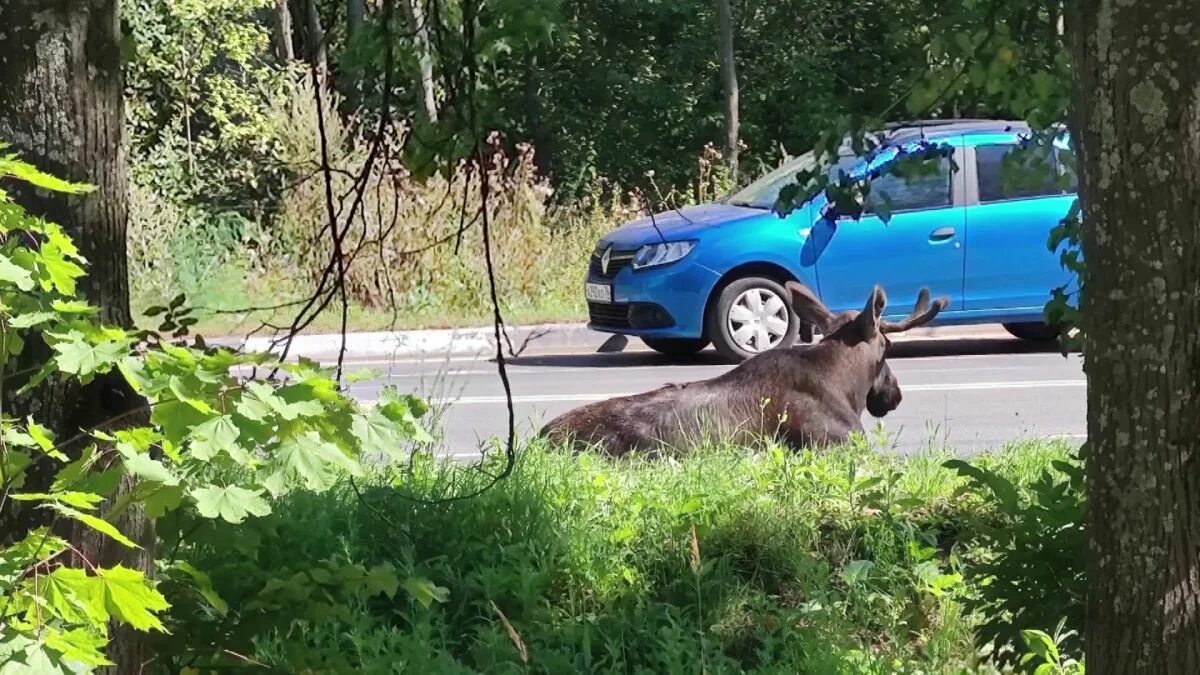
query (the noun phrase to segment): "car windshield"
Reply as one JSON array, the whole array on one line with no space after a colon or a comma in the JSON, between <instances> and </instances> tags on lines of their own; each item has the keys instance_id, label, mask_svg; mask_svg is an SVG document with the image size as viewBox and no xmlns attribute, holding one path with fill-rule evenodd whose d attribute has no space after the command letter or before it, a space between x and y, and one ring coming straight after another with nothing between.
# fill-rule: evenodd
<instances>
[{"instance_id":1,"label":"car windshield","mask_svg":"<svg viewBox=\"0 0 1200 675\"><path fill-rule=\"evenodd\" d=\"M814 153L810 152L790 160L725 200L730 205L768 210L773 208L781 191L785 186L794 182L796 174L815 165ZM843 170L851 177L861 175L865 172L875 170L895 159L899 154L917 150L923 141L914 141L898 146L886 146L871 154L869 163L854 155L842 155L834 165L829 168L827 174L831 181L836 181Z\"/></svg>"},{"instance_id":2,"label":"car windshield","mask_svg":"<svg viewBox=\"0 0 1200 675\"><path fill-rule=\"evenodd\" d=\"M814 153L809 152L792 159L728 198L727 203L731 205L769 210L773 208L780 192L785 186L794 182L797 173L815 167ZM852 156L843 156L829 171L830 178L836 178L840 170L849 171L862 161Z\"/></svg>"}]
</instances>

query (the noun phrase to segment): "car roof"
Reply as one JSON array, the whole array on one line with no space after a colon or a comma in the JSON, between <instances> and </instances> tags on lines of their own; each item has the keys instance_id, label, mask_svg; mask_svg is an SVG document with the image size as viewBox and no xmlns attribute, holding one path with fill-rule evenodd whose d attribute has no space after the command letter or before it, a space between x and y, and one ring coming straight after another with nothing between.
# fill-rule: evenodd
<instances>
[{"instance_id":1,"label":"car roof","mask_svg":"<svg viewBox=\"0 0 1200 675\"><path fill-rule=\"evenodd\" d=\"M1023 135L1031 133L1031 129L1027 122L1018 120L1002 120L958 118L956 119L937 119L917 120L887 124L882 130L873 133L872 135L882 135L884 147L902 145L923 139L936 139L954 136L964 136L1014 133ZM847 136L839 152L839 156L855 156Z\"/></svg>"},{"instance_id":2,"label":"car roof","mask_svg":"<svg viewBox=\"0 0 1200 675\"><path fill-rule=\"evenodd\" d=\"M888 143L901 143L923 137L939 137L980 133L1028 132L1030 128L1026 122L1013 120L963 119L937 119L912 121L885 125L885 133Z\"/></svg>"}]
</instances>

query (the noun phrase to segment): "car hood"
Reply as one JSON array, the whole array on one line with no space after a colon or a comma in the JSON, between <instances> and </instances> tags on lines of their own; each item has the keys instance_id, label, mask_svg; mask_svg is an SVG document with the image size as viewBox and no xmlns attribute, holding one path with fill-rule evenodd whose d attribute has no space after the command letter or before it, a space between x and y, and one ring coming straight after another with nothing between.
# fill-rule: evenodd
<instances>
[{"instance_id":1,"label":"car hood","mask_svg":"<svg viewBox=\"0 0 1200 675\"><path fill-rule=\"evenodd\" d=\"M626 223L601 238L598 248L605 248L611 245L619 249L634 249L644 244L662 241L658 232L669 241L693 238L703 230L769 214L766 210L715 203L710 203L666 211Z\"/></svg>"}]
</instances>

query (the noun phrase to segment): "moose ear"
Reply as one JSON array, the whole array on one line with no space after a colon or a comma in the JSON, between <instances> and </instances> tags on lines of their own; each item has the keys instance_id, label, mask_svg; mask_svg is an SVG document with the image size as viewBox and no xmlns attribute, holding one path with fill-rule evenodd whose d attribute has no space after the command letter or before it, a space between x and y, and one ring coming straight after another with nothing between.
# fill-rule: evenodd
<instances>
[{"instance_id":1,"label":"moose ear","mask_svg":"<svg viewBox=\"0 0 1200 675\"><path fill-rule=\"evenodd\" d=\"M881 317L886 306L887 302L886 294L880 286L876 285L858 319L863 328L865 337L869 339L873 338L878 331Z\"/></svg>"},{"instance_id":2,"label":"moose ear","mask_svg":"<svg viewBox=\"0 0 1200 675\"><path fill-rule=\"evenodd\" d=\"M801 320L810 323L822 333L826 333L834 315L810 289L794 281L788 281L785 285L792 297L792 307Z\"/></svg>"}]
</instances>

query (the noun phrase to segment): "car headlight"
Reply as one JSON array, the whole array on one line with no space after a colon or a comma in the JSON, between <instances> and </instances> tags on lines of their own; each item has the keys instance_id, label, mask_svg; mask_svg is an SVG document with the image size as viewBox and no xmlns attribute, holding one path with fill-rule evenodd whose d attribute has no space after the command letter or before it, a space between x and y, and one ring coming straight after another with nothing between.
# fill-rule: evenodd
<instances>
[{"instance_id":1,"label":"car headlight","mask_svg":"<svg viewBox=\"0 0 1200 675\"><path fill-rule=\"evenodd\" d=\"M638 269L671 263L686 257L695 247L696 241L679 241L677 242L668 242L645 245L638 249L632 261L632 268Z\"/></svg>"}]
</instances>

